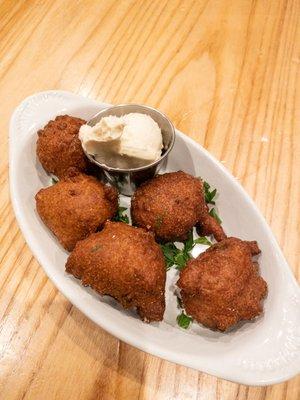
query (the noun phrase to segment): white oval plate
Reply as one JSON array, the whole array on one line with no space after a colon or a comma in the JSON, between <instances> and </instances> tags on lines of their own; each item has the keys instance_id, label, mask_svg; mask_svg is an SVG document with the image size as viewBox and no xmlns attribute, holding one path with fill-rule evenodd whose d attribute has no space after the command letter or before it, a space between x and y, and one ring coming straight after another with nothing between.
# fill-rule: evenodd
<instances>
[{"instance_id":1,"label":"white oval plate","mask_svg":"<svg viewBox=\"0 0 300 400\"><path fill-rule=\"evenodd\" d=\"M10 128L10 185L12 202L17 219L25 238L33 253L49 277L58 288L73 304L98 325L116 337L144 351L174 362L226 379L244 384L255 385L266 385L286 380L300 371L300 299L299 288L269 227L251 199L228 171L203 148L181 132L177 131L176 144L168 160L167 171L183 170L193 175L202 177L219 190L217 205L227 234L250 240L257 240L262 251L259 261L262 275L268 284L269 290L268 296L264 304L265 314L254 322L247 322L229 333L214 332L195 324L187 332L177 327L176 318L178 312L172 284L177 279L175 270L168 272L168 281L166 289L167 307L164 322L153 324L145 324L138 319L134 312L124 311L112 300L106 297L102 298L89 289L82 287L79 281L65 273L64 266L68 255L40 220L35 209L34 196L40 188L49 185L49 178L36 159L35 149L36 141L36 131L49 120L60 114L68 114L87 119L100 110L108 106L68 92L58 91L49 91L36 94L25 99L16 109L11 119Z\"/></svg>"}]
</instances>

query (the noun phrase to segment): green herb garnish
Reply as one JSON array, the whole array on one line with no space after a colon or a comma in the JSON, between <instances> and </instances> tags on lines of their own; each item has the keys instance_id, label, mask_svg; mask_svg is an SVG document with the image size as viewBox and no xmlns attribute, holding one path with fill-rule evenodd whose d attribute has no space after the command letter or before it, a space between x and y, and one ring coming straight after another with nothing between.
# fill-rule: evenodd
<instances>
[{"instance_id":1,"label":"green herb garnish","mask_svg":"<svg viewBox=\"0 0 300 400\"><path fill-rule=\"evenodd\" d=\"M209 212L209 213L220 225L222 222L222 221L216 211L215 208L212 208Z\"/></svg>"},{"instance_id":2,"label":"green herb garnish","mask_svg":"<svg viewBox=\"0 0 300 400\"><path fill-rule=\"evenodd\" d=\"M213 200L215 197L217 193L217 189L215 189L211 190L211 187L209 183L205 181L203 182L204 190L205 200L207 204L211 204L215 205L215 201Z\"/></svg>"},{"instance_id":3,"label":"green herb garnish","mask_svg":"<svg viewBox=\"0 0 300 400\"><path fill-rule=\"evenodd\" d=\"M194 246L193 233L191 230L188 234L188 238L187 239L184 243L184 252L190 252L193 248Z\"/></svg>"},{"instance_id":4,"label":"green herb garnish","mask_svg":"<svg viewBox=\"0 0 300 400\"><path fill-rule=\"evenodd\" d=\"M215 201L213 200L215 197L217 193L217 190L215 189L211 190L211 187L209 183L205 181L203 183L204 188L205 200L206 203L209 204L215 205ZM209 212L209 213L220 225L222 222L222 221L217 213L215 208L211 208Z\"/></svg>"},{"instance_id":5,"label":"green herb garnish","mask_svg":"<svg viewBox=\"0 0 300 400\"><path fill-rule=\"evenodd\" d=\"M165 243L167 244L162 244L161 247L162 250L164 255L167 267L167 271L168 270L175 264L175 259L177 255L182 251L173 244L175 243Z\"/></svg>"},{"instance_id":6,"label":"green herb garnish","mask_svg":"<svg viewBox=\"0 0 300 400\"><path fill-rule=\"evenodd\" d=\"M174 264L176 269L180 270L184 268L187 262L191 257L190 253L196 244L213 245L206 237L200 237L194 240L192 231L190 231L187 239L184 243L183 250L176 247L174 243L170 242L171 243L162 244L161 247L164 254L165 259L168 271Z\"/></svg>"},{"instance_id":7,"label":"green herb garnish","mask_svg":"<svg viewBox=\"0 0 300 400\"><path fill-rule=\"evenodd\" d=\"M177 322L180 327L184 329L187 329L193 321L194 320L183 312L185 311L182 311L177 317Z\"/></svg>"},{"instance_id":8,"label":"green herb garnish","mask_svg":"<svg viewBox=\"0 0 300 400\"><path fill-rule=\"evenodd\" d=\"M178 254L177 254L174 260L175 262L176 269L180 270L184 268L187 262L191 257L189 253L183 250Z\"/></svg>"},{"instance_id":9,"label":"green herb garnish","mask_svg":"<svg viewBox=\"0 0 300 400\"><path fill-rule=\"evenodd\" d=\"M184 268L186 264L191 257L189 253L192 250L193 246L193 236L192 231L189 235L188 239L184 242L184 245L182 250L177 247L176 247L174 243L169 243L163 244L162 243L161 248L164 254L166 263L167 265L167 270L169 270L174 264L176 269L180 269Z\"/></svg>"},{"instance_id":10,"label":"green herb garnish","mask_svg":"<svg viewBox=\"0 0 300 400\"><path fill-rule=\"evenodd\" d=\"M129 223L129 219L127 215L123 213L128 209L125 207L121 207L121 205L118 209L117 213L113 219L113 221L118 222L123 222L127 224Z\"/></svg>"},{"instance_id":11,"label":"green herb garnish","mask_svg":"<svg viewBox=\"0 0 300 400\"><path fill-rule=\"evenodd\" d=\"M201 236L194 240L194 244L201 244L211 246L212 244L205 236Z\"/></svg>"},{"instance_id":12,"label":"green herb garnish","mask_svg":"<svg viewBox=\"0 0 300 400\"><path fill-rule=\"evenodd\" d=\"M191 258L190 253L192 250L194 246L193 233L194 232L190 231L187 239L184 243L184 247L183 248L176 256L174 260L175 261L176 269L180 270L184 268L188 260Z\"/></svg>"}]
</instances>

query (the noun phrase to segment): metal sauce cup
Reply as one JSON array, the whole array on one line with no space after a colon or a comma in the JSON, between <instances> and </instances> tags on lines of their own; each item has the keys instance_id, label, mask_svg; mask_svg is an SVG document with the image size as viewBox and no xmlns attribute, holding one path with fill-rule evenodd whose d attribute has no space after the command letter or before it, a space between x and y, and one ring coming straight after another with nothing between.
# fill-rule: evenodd
<instances>
[{"instance_id":1,"label":"metal sauce cup","mask_svg":"<svg viewBox=\"0 0 300 400\"><path fill-rule=\"evenodd\" d=\"M147 165L136 168L127 169L117 168L113 168L97 161L93 155L89 154L83 149L88 159L102 169L109 183L116 187L120 193L127 196L131 196L139 185L145 181L151 178L166 164L168 153L172 150L175 140L175 132L174 127L170 120L161 112L149 106L134 104L122 104L102 110L87 122L88 125L93 126L100 121L102 117L113 115L116 116L120 116L131 113L140 113L149 115L157 123L161 130L163 141L163 148L161 157L157 160Z\"/></svg>"}]
</instances>

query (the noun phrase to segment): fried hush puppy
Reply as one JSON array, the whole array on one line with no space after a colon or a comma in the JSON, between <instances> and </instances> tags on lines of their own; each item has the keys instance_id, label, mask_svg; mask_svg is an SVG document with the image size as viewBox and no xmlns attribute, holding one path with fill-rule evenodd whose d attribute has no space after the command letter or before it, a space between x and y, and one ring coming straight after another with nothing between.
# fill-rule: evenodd
<instances>
[{"instance_id":1,"label":"fried hush puppy","mask_svg":"<svg viewBox=\"0 0 300 400\"><path fill-rule=\"evenodd\" d=\"M118 207L118 194L115 188L105 185L93 177L82 174L76 174L62 179L54 185L39 191L35 196L37 209L38 213L45 224L54 234L65 249L69 251L73 250L76 242L83 239L103 226L104 222L114 216Z\"/></svg>"},{"instance_id":2,"label":"fried hush puppy","mask_svg":"<svg viewBox=\"0 0 300 400\"><path fill-rule=\"evenodd\" d=\"M133 227L124 223L116 222L107 222L102 231L91 235L86 239L77 243L66 264L66 271L82 281L82 285L89 286L101 295L108 295L116 299L125 309L135 307L142 320L149 322L162 320L165 308L165 299L164 295L166 274L164 257L160 246L156 243L152 234L142 229Z\"/></svg>"},{"instance_id":3,"label":"fried hush puppy","mask_svg":"<svg viewBox=\"0 0 300 400\"><path fill-rule=\"evenodd\" d=\"M241 320L250 320L262 313L261 300L267 295L267 285L263 278L258 274L258 264L252 261L252 256L260 252L256 242L246 242L236 238L230 237L214 245L194 259L189 261L185 269L181 271L177 285L180 289L182 301L186 312L197 321L207 327L224 331L231 327Z\"/></svg>"},{"instance_id":4,"label":"fried hush puppy","mask_svg":"<svg viewBox=\"0 0 300 400\"><path fill-rule=\"evenodd\" d=\"M189 232L196 224L201 224L201 228L206 235L211 234L215 235L216 240L221 240L226 237L222 228L208 212L208 208L205 202L203 184L201 180L181 171L159 175L141 185L133 195L131 203L131 213L133 224L154 232L157 240L161 242L178 241L182 241L186 240Z\"/></svg>"},{"instance_id":5,"label":"fried hush puppy","mask_svg":"<svg viewBox=\"0 0 300 400\"><path fill-rule=\"evenodd\" d=\"M88 160L83 151L78 134L80 128L85 122L84 120L66 115L58 116L53 120L49 121L45 127L37 132L38 136L37 145L37 156L45 171L53 174L60 178L68 174L69 169L80 171L78 172L86 172L88 165Z\"/></svg>"}]
</instances>

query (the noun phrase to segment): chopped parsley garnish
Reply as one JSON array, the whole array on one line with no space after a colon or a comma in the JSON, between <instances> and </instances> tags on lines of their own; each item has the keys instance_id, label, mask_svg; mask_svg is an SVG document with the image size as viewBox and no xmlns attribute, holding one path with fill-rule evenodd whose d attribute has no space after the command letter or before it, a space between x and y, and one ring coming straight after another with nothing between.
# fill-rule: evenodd
<instances>
[{"instance_id":1,"label":"chopped parsley garnish","mask_svg":"<svg viewBox=\"0 0 300 400\"><path fill-rule=\"evenodd\" d=\"M162 244L161 247L162 250L164 255L167 267L167 271L168 270L175 264L175 257L182 251L173 244L175 243L165 243L167 244Z\"/></svg>"},{"instance_id":2,"label":"chopped parsley garnish","mask_svg":"<svg viewBox=\"0 0 300 400\"><path fill-rule=\"evenodd\" d=\"M220 225L222 222L222 221L216 211L215 208L212 208L209 212L209 213Z\"/></svg>"},{"instance_id":3,"label":"chopped parsley garnish","mask_svg":"<svg viewBox=\"0 0 300 400\"><path fill-rule=\"evenodd\" d=\"M189 253L183 250L178 254L177 255L174 260L175 261L175 265L176 269L180 270L184 268L187 262L191 257Z\"/></svg>"},{"instance_id":4,"label":"chopped parsley garnish","mask_svg":"<svg viewBox=\"0 0 300 400\"><path fill-rule=\"evenodd\" d=\"M206 203L209 204L215 205L215 200L214 200L217 193L217 189L215 189L211 190L211 187L209 183L205 181L203 181L204 192L205 200ZM211 208L209 212L210 215L220 224L223 222L217 213L215 208ZM197 179L201 179L200 177Z\"/></svg>"},{"instance_id":5,"label":"chopped parsley garnish","mask_svg":"<svg viewBox=\"0 0 300 400\"><path fill-rule=\"evenodd\" d=\"M184 312L184 307L181 298L177 296L177 307L179 308L180 312L176 319L178 324L181 328L185 329L189 328L190 324L193 322L193 318L189 316Z\"/></svg>"},{"instance_id":6,"label":"chopped parsley garnish","mask_svg":"<svg viewBox=\"0 0 300 400\"><path fill-rule=\"evenodd\" d=\"M184 268L188 260L191 258L190 253L194 246L193 233L191 230L188 235L188 239L184 242L184 246L182 250L177 254L174 260L175 261L176 269L180 270Z\"/></svg>"},{"instance_id":7,"label":"chopped parsley garnish","mask_svg":"<svg viewBox=\"0 0 300 400\"><path fill-rule=\"evenodd\" d=\"M192 317L190 317L183 312L185 311L182 311L177 317L177 322L180 327L184 329L187 329L193 321Z\"/></svg>"},{"instance_id":8,"label":"chopped parsley garnish","mask_svg":"<svg viewBox=\"0 0 300 400\"><path fill-rule=\"evenodd\" d=\"M187 239L184 243L184 250L185 252L189 252L193 249L194 245L193 233L191 230L188 234L188 238Z\"/></svg>"},{"instance_id":9,"label":"chopped parsley garnish","mask_svg":"<svg viewBox=\"0 0 300 400\"><path fill-rule=\"evenodd\" d=\"M127 224L129 223L129 219L127 215L123 213L128 209L125 207L121 207L121 205L118 209L116 216L112 219L116 222L123 222Z\"/></svg>"},{"instance_id":10,"label":"chopped parsley garnish","mask_svg":"<svg viewBox=\"0 0 300 400\"><path fill-rule=\"evenodd\" d=\"M203 183L204 189L205 201L207 204L211 204L215 205L215 201L213 200L215 197L217 193L217 189L215 189L211 190L211 187L209 183L205 181Z\"/></svg>"},{"instance_id":11,"label":"chopped parsley garnish","mask_svg":"<svg viewBox=\"0 0 300 400\"><path fill-rule=\"evenodd\" d=\"M162 244L161 247L164 254L165 259L168 271L174 264L176 269L180 270L184 268L187 262L191 257L190 253L196 244L211 245L211 242L205 237L200 237L194 240L192 230L189 234L188 239L184 243L183 250L176 247L174 243L170 243Z\"/></svg>"},{"instance_id":12,"label":"chopped parsley garnish","mask_svg":"<svg viewBox=\"0 0 300 400\"><path fill-rule=\"evenodd\" d=\"M167 270L168 270L174 265L176 269L182 269L186 264L186 263L190 258L190 256L188 252L187 252L184 247L182 250L176 247L175 244L170 242L171 243L162 244L161 247L165 258Z\"/></svg>"},{"instance_id":13,"label":"chopped parsley garnish","mask_svg":"<svg viewBox=\"0 0 300 400\"><path fill-rule=\"evenodd\" d=\"M194 240L194 244L201 244L211 246L212 244L205 236L201 236Z\"/></svg>"}]
</instances>

